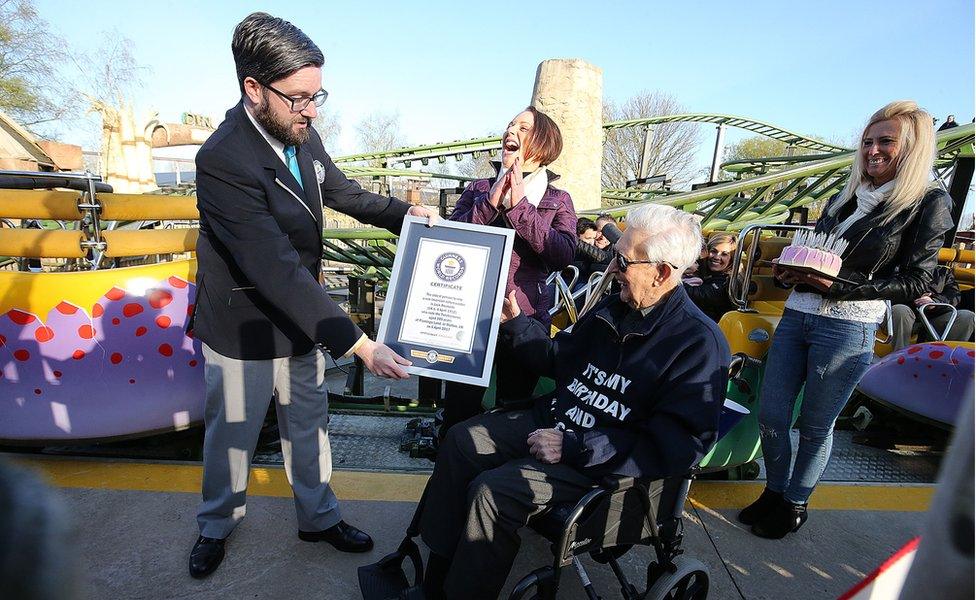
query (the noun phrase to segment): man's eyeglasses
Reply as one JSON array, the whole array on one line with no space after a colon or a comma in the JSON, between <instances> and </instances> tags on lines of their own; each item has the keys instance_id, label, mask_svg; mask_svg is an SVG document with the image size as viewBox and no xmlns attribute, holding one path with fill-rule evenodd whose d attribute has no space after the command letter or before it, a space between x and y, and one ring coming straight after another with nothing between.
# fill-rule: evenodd
<instances>
[{"instance_id":1,"label":"man's eyeglasses","mask_svg":"<svg viewBox=\"0 0 976 600\"><path fill-rule=\"evenodd\" d=\"M625 257L619 252L614 252L614 258L619 271L624 273L630 265L639 264L668 264L671 268L677 270L676 266L667 261L645 260L632 260Z\"/></svg>"},{"instance_id":2,"label":"man's eyeglasses","mask_svg":"<svg viewBox=\"0 0 976 600\"><path fill-rule=\"evenodd\" d=\"M296 113L306 109L310 103L314 103L316 107L322 106L325 102L328 96L328 91L321 89L311 97L299 97L297 98L289 96L267 84L259 82L262 85L279 96L284 100L290 103L291 111Z\"/></svg>"}]
</instances>

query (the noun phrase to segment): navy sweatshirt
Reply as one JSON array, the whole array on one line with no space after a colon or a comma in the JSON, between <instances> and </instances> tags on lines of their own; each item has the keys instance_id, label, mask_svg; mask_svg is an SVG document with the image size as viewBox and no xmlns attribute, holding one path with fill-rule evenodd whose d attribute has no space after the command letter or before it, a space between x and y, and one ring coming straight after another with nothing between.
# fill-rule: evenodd
<instances>
[{"instance_id":1,"label":"navy sweatshirt","mask_svg":"<svg viewBox=\"0 0 976 600\"><path fill-rule=\"evenodd\" d=\"M632 310L615 295L607 298L578 321L570 333L561 332L552 340L541 323L522 315L503 324L500 330L528 370L555 379L556 390L538 400L534 408L543 422L564 430L562 461L595 478L611 474L656 479L682 474L700 462L716 439L718 422L726 392L730 352L726 341L716 324L694 305L680 285L670 295L621 336L618 328Z\"/></svg>"}]
</instances>

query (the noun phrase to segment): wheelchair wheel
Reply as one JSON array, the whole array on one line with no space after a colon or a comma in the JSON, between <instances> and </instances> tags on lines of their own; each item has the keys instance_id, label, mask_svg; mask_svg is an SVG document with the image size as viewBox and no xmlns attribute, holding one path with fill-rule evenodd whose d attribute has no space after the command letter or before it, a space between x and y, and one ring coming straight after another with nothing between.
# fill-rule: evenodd
<instances>
[{"instance_id":1,"label":"wheelchair wheel","mask_svg":"<svg viewBox=\"0 0 976 600\"><path fill-rule=\"evenodd\" d=\"M707 567L699 560L687 557L682 555L674 558L675 572L666 572L656 579L643 596L644 600L703 600L707 598L709 586L709 579Z\"/></svg>"}]
</instances>

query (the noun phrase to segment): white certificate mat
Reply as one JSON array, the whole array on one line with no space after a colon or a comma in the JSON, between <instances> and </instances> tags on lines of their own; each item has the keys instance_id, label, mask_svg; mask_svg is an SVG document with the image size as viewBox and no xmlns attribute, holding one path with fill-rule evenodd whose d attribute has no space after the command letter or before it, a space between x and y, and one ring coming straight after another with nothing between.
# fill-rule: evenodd
<instances>
[{"instance_id":1,"label":"white certificate mat","mask_svg":"<svg viewBox=\"0 0 976 600\"><path fill-rule=\"evenodd\" d=\"M405 311L397 341L468 353L472 351L481 302L486 282L485 278L490 252L490 247L431 239L422 239L419 243L416 260L411 273Z\"/></svg>"}]
</instances>

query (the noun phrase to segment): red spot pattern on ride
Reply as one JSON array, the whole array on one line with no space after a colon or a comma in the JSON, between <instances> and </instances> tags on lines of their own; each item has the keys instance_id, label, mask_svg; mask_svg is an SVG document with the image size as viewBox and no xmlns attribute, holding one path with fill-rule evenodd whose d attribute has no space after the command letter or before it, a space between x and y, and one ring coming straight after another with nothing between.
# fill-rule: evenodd
<instances>
[{"instance_id":1,"label":"red spot pattern on ride","mask_svg":"<svg viewBox=\"0 0 976 600\"><path fill-rule=\"evenodd\" d=\"M169 284L176 288L182 289L187 287L188 282L175 276L168 277Z\"/></svg>"},{"instance_id":2,"label":"red spot pattern on ride","mask_svg":"<svg viewBox=\"0 0 976 600\"><path fill-rule=\"evenodd\" d=\"M104 296L110 300L115 301L120 300L125 297L125 291L117 287L112 287Z\"/></svg>"},{"instance_id":3,"label":"red spot pattern on ride","mask_svg":"<svg viewBox=\"0 0 976 600\"><path fill-rule=\"evenodd\" d=\"M55 307L61 314L68 315L74 315L79 308L75 306L66 302L62 301Z\"/></svg>"},{"instance_id":4,"label":"red spot pattern on ride","mask_svg":"<svg viewBox=\"0 0 976 600\"><path fill-rule=\"evenodd\" d=\"M7 313L8 318L16 324L23 326L32 323L35 319L34 315L19 310L13 309Z\"/></svg>"},{"instance_id":5,"label":"red spot pattern on ride","mask_svg":"<svg viewBox=\"0 0 976 600\"><path fill-rule=\"evenodd\" d=\"M30 356L30 352L25 349L19 349L14 352L13 355L16 360L23 362L29 360Z\"/></svg>"},{"instance_id":6,"label":"red spot pattern on ride","mask_svg":"<svg viewBox=\"0 0 976 600\"><path fill-rule=\"evenodd\" d=\"M169 328L172 322L171 318L165 315L161 315L155 318L155 322L157 326L163 329Z\"/></svg>"},{"instance_id":7,"label":"red spot pattern on ride","mask_svg":"<svg viewBox=\"0 0 976 600\"><path fill-rule=\"evenodd\" d=\"M94 329L91 325L86 324L78 327L78 335L83 339L93 339L96 333Z\"/></svg>"},{"instance_id":8,"label":"red spot pattern on ride","mask_svg":"<svg viewBox=\"0 0 976 600\"><path fill-rule=\"evenodd\" d=\"M908 347L907 354L915 354L921 351L923 346L919 345Z\"/></svg>"},{"instance_id":9,"label":"red spot pattern on ride","mask_svg":"<svg viewBox=\"0 0 976 600\"><path fill-rule=\"evenodd\" d=\"M123 359L123 355L120 353L116 352L111 354L110 359L110 360L113 364L117 364L121 363Z\"/></svg>"},{"instance_id":10,"label":"red spot pattern on ride","mask_svg":"<svg viewBox=\"0 0 976 600\"><path fill-rule=\"evenodd\" d=\"M41 389L37 388L34 389L34 394L37 395L41 395L42 392Z\"/></svg>"},{"instance_id":11,"label":"red spot pattern on ride","mask_svg":"<svg viewBox=\"0 0 976 600\"><path fill-rule=\"evenodd\" d=\"M153 290L149 295L149 302L152 307L158 309L164 308L166 306L173 300L173 295L164 290Z\"/></svg>"},{"instance_id":12,"label":"red spot pattern on ride","mask_svg":"<svg viewBox=\"0 0 976 600\"><path fill-rule=\"evenodd\" d=\"M190 360L187 364L191 367L196 367L198 363L198 361L196 360Z\"/></svg>"},{"instance_id":13,"label":"red spot pattern on ride","mask_svg":"<svg viewBox=\"0 0 976 600\"><path fill-rule=\"evenodd\" d=\"M904 356L901 356L897 358L897 364L901 365L905 363L906 361L906 360Z\"/></svg>"},{"instance_id":14,"label":"red spot pattern on ride","mask_svg":"<svg viewBox=\"0 0 976 600\"><path fill-rule=\"evenodd\" d=\"M941 351L933 351L929 353L929 357L933 359L938 359L942 357L945 353Z\"/></svg>"},{"instance_id":15,"label":"red spot pattern on ride","mask_svg":"<svg viewBox=\"0 0 976 600\"><path fill-rule=\"evenodd\" d=\"M159 353L163 355L168 357L173 355L173 349L171 345L163 343L158 348Z\"/></svg>"},{"instance_id":16,"label":"red spot pattern on ride","mask_svg":"<svg viewBox=\"0 0 976 600\"><path fill-rule=\"evenodd\" d=\"M72 353L72 358L75 360L80 360L84 358L85 358L86 354L83 350L79 349L77 349Z\"/></svg>"},{"instance_id":17,"label":"red spot pattern on ride","mask_svg":"<svg viewBox=\"0 0 976 600\"><path fill-rule=\"evenodd\" d=\"M61 378L63 374L62 372L58 370L54 370L53 373L53 374L55 377L60 379Z\"/></svg>"},{"instance_id":18,"label":"red spot pattern on ride","mask_svg":"<svg viewBox=\"0 0 976 600\"><path fill-rule=\"evenodd\" d=\"M98 304L93 306L92 313L92 318L97 318L101 317L104 313L104 309L102 305Z\"/></svg>"},{"instance_id":19,"label":"red spot pattern on ride","mask_svg":"<svg viewBox=\"0 0 976 600\"><path fill-rule=\"evenodd\" d=\"M40 343L44 343L49 341L54 338L54 332L51 328L46 326L42 326L37 329L34 334L36 340Z\"/></svg>"},{"instance_id":20,"label":"red spot pattern on ride","mask_svg":"<svg viewBox=\"0 0 976 600\"><path fill-rule=\"evenodd\" d=\"M0 335L0 347L2 347L6 345L6 337L2 335Z\"/></svg>"},{"instance_id":21,"label":"red spot pattern on ride","mask_svg":"<svg viewBox=\"0 0 976 600\"><path fill-rule=\"evenodd\" d=\"M123 313L125 317L130 318L143 312L143 307L136 303L127 303L123 308Z\"/></svg>"},{"instance_id":22,"label":"red spot pattern on ride","mask_svg":"<svg viewBox=\"0 0 976 600\"><path fill-rule=\"evenodd\" d=\"M118 325L122 322L121 321L119 318L113 318L112 320L112 324L117 326Z\"/></svg>"},{"instance_id":23,"label":"red spot pattern on ride","mask_svg":"<svg viewBox=\"0 0 976 600\"><path fill-rule=\"evenodd\" d=\"M141 326L137 328L135 332L135 336L140 337L144 335L148 332L147 328L143 326Z\"/></svg>"}]
</instances>

